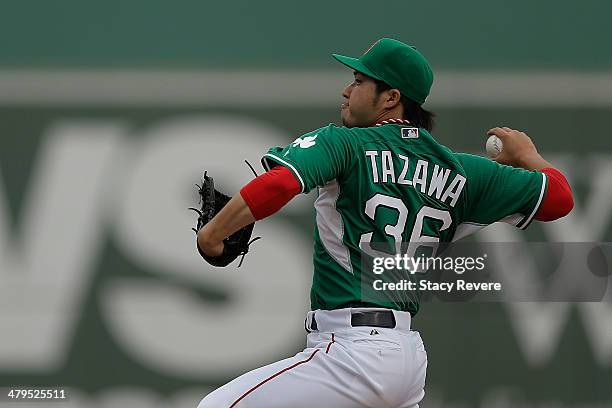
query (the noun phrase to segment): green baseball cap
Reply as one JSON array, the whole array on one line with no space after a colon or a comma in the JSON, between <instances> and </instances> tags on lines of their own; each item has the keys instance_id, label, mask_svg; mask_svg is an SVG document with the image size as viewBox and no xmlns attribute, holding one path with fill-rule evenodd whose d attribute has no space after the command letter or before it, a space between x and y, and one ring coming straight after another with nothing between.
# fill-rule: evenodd
<instances>
[{"instance_id":1,"label":"green baseball cap","mask_svg":"<svg viewBox=\"0 0 612 408\"><path fill-rule=\"evenodd\" d=\"M335 54L331 54L334 58L343 64L363 74L386 83L394 88L399 89L401 93L419 104L423 104L429 94L433 81L433 73L427 59L414 47L390 38L383 38L374 43L360 58L356 58Z\"/></svg>"}]
</instances>

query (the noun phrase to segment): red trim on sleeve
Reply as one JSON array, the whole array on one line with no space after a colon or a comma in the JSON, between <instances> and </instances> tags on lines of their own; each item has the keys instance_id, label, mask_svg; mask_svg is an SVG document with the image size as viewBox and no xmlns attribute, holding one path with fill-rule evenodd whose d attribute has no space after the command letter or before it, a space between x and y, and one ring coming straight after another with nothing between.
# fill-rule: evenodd
<instances>
[{"instance_id":1,"label":"red trim on sleeve","mask_svg":"<svg viewBox=\"0 0 612 408\"><path fill-rule=\"evenodd\" d=\"M260 220L273 214L279 210L301 191L301 186L299 182L290 170L282 165L278 165L269 171L259 176L254 179L240 190L241 195L250 209L256 220Z\"/></svg>"},{"instance_id":2,"label":"red trim on sleeve","mask_svg":"<svg viewBox=\"0 0 612 408\"><path fill-rule=\"evenodd\" d=\"M560 218L568 214L572 209L574 204L572 191L564 175L559 170L549 167L539 170L547 175L548 183L547 191L543 201L535 217L537 221L552 221Z\"/></svg>"}]
</instances>

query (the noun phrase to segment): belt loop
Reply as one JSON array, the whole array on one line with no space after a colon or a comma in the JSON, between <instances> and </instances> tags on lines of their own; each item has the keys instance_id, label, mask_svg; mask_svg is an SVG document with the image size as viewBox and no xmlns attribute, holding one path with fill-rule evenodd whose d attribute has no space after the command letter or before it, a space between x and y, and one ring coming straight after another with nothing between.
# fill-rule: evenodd
<instances>
[{"instance_id":1,"label":"belt loop","mask_svg":"<svg viewBox=\"0 0 612 408\"><path fill-rule=\"evenodd\" d=\"M395 328L399 330L409 332L411 328L411 316L409 312L401 312L396 310L392 310L393 313L395 318L396 326Z\"/></svg>"},{"instance_id":2,"label":"belt loop","mask_svg":"<svg viewBox=\"0 0 612 408\"><path fill-rule=\"evenodd\" d=\"M312 333L310 332L317 330L317 328L313 328L312 325L313 320L315 313L315 311L309 311L306 316L305 321L305 329L308 333Z\"/></svg>"}]
</instances>

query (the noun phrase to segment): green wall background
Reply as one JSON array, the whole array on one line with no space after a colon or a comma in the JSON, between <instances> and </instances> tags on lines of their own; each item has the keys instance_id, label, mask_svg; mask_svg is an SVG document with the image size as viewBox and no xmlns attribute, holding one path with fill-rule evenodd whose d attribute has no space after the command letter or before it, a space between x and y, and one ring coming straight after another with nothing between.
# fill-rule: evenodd
<instances>
[{"instance_id":1,"label":"green wall background","mask_svg":"<svg viewBox=\"0 0 612 408\"><path fill-rule=\"evenodd\" d=\"M384 36L396 37L424 49L435 69L540 69L607 70L612 68L612 59L608 45L611 32L609 17L612 13L612 4L604 0L586 0L579 2L544 0L474 0L467 2L436 0L422 2L394 0L376 3L361 0L331 2L320 0L302 2L237 0L232 2L143 0L97 2L70 0L47 2L28 0L17 2L4 2L0 20L0 64L6 66L176 66L262 68L281 67L325 68L330 65L329 54L333 52L356 54L364 52L373 41Z\"/></svg>"}]
</instances>

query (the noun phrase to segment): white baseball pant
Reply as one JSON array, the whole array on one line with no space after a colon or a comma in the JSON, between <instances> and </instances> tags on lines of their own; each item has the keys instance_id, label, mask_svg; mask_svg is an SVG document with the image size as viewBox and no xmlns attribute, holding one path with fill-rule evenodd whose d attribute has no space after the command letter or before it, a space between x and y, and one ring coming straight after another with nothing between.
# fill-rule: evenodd
<instances>
[{"instance_id":1,"label":"white baseball pant","mask_svg":"<svg viewBox=\"0 0 612 408\"><path fill-rule=\"evenodd\" d=\"M317 330L307 334L307 348L293 357L250 371L207 395L199 404L197 408L300 408L305 407L362 408L400 408L417 407L424 395L427 360L425 348L418 332L410 330L410 313L394 311L396 328L360 327L351 327L351 311L380 310L367 308L348 309L308 312L305 327L310 328L313 314L316 314Z\"/></svg>"}]
</instances>

